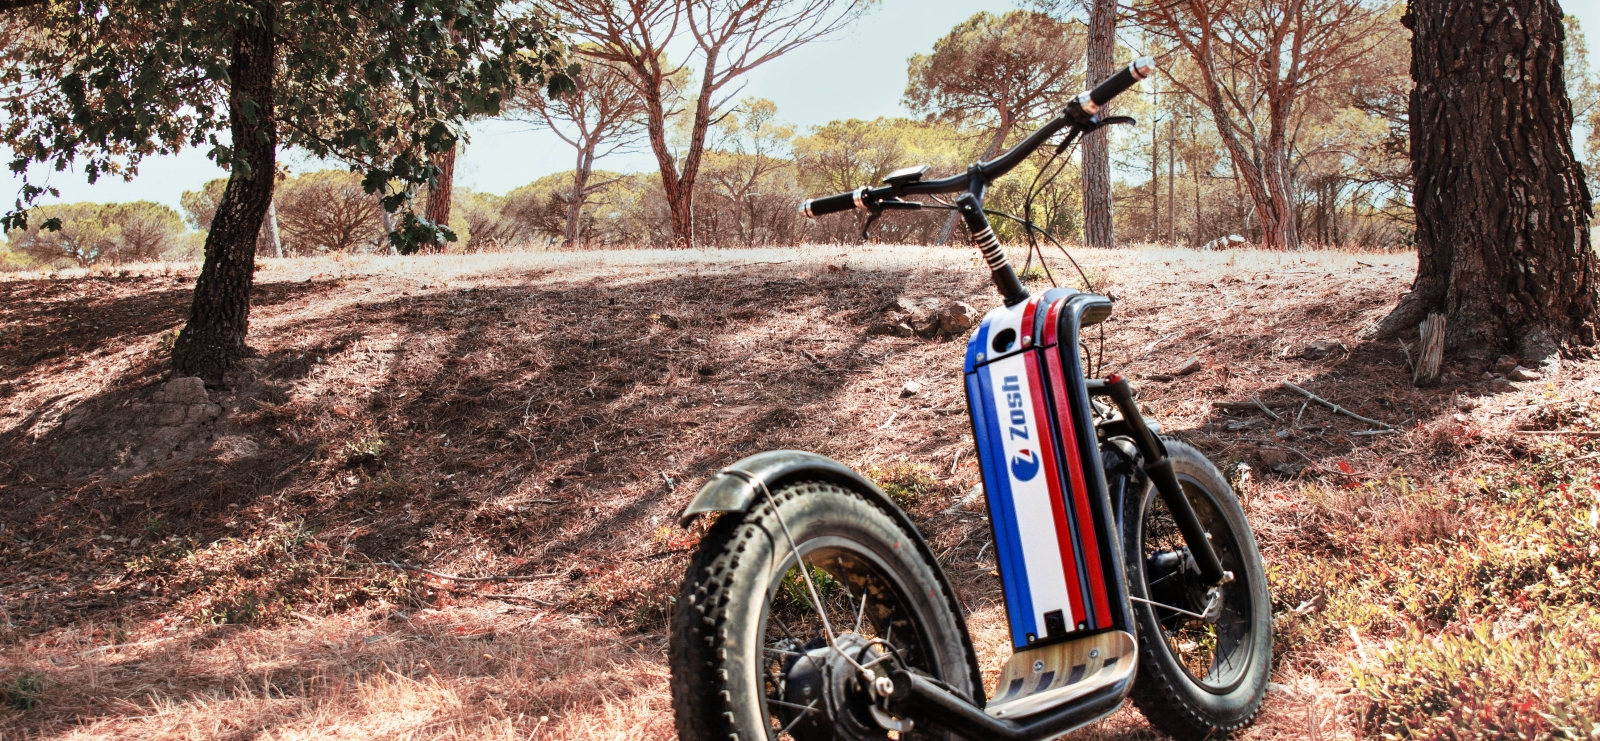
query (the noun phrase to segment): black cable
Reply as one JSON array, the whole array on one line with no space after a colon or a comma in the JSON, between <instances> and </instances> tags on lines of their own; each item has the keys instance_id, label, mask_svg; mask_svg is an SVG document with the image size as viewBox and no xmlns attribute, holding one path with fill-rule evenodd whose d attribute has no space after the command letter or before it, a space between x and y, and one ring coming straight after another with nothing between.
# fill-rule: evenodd
<instances>
[{"instance_id":1,"label":"black cable","mask_svg":"<svg viewBox=\"0 0 1600 741\"><path fill-rule=\"evenodd\" d=\"M1061 155L1071 150L1078 142L1083 131L1075 126L1055 149L1037 173L1026 194L1024 206L1027 219L1025 223L1030 244L1030 257L1036 251L1047 274L1051 275L1041 250L1033 236L1035 230L1049 238L1063 253L1079 274L1087 291L1096 292L1087 275L1061 243L1051 234L1031 221L1033 203L1037 196L1054 182L1066 168L1071 160L1062 160L1056 171L1040 184L1040 180ZM1098 336L1098 359L1092 358L1090 377L1098 376L1103 369L1105 343L1105 322L1100 322ZM1088 348L1080 341L1080 345L1088 355ZM1008 218L1017 219L1009 215L1002 215ZM1052 276L1052 286L1056 285Z\"/></svg>"},{"instance_id":2,"label":"black cable","mask_svg":"<svg viewBox=\"0 0 1600 741\"><path fill-rule=\"evenodd\" d=\"M1094 293L1095 289L1087 275L1063 245L1048 231L1028 220L1022 219L1007 213L985 209L984 213L1008 219L1023 225L1027 229L1031 240L1033 230L1042 234L1060 249L1079 274L1088 292ZM1091 367L1089 377L1097 377L1103 368L1105 343L1105 322L1101 321L1098 328L1098 358L1079 340ZM1040 251L1040 261L1053 286L1058 286Z\"/></svg>"},{"instance_id":3,"label":"black cable","mask_svg":"<svg viewBox=\"0 0 1600 741\"><path fill-rule=\"evenodd\" d=\"M1047 238L1062 251L1064 255L1078 272L1088 292L1096 292L1089 278L1079 265L1062 244L1048 231L1029 220L1023 219L1006 213L985 209L985 213L1009 219L1022 225L1029 230L1038 232ZM1041 254L1041 262L1043 262L1042 253Z\"/></svg>"}]
</instances>

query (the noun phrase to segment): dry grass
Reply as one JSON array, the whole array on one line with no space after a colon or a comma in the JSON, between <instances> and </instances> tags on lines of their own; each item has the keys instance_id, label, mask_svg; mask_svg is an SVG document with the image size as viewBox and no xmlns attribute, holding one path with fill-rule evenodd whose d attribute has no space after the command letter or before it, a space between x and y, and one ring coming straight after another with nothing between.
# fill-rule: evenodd
<instances>
[{"instance_id":1,"label":"dry grass","mask_svg":"<svg viewBox=\"0 0 1600 741\"><path fill-rule=\"evenodd\" d=\"M663 648L656 640L597 628L591 619L523 609L443 605L411 614L383 605L271 629L153 624L123 644L107 644L77 628L7 649L3 658L9 669L41 677L47 690L41 712L72 710L77 717L39 727L6 719L16 737L159 739L435 738L442 739L670 737Z\"/></svg>"},{"instance_id":2,"label":"dry grass","mask_svg":"<svg viewBox=\"0 0 1600 741\"><path fill-rule=\"evenodd\" d=\"M644 738L670 735L662 617L700 531L678 531L674 518L698 483L729 461L764 448L803 447L906 481L913 515L958 586L990 681L1007 654L1005 621L981 504L950 510L977 480L960 381L961 342L867 336L865 329L894 295L995 305L969 249L817 247L794 250L564 253L263 260L250 339L260 355L211 398L224 412L152 458L152 433L94 427L146 399L165 376L161 349L185 312L193 266L152 266L110 275L0 278L0 622L4 679L29 673L45 682L37 708L0 710L0 735L23 738L138 737ZM1411 256L1221 252L1151 249L1077 253L1094 281L1119 300L1103 353L1105 369L1132 375L1161 422L1231 468L1250 465L1246 501L1270 564L1308 553L1335 564L1363 563L1344 533L1361 530L1396 548L1431 547L1480 513L1449 492L1471 490L1473 478L1540 452L1511 429L1569 423L1548 415L1594 393L1591 364L1568 364L1552 382L1495 392L1477 378L1482 369L1448 365L1440 388L1411 389L1401 347L1357 338L1409 285ZM1301 614L1282 603L1285 635L1311 638L1281 645L1272 697L1251 738L1348 738L1358 729L1350 663L1378 660L1316 610ZM1286 379L1404 431L1370 436L1362 423L1295 405L1279 423L1219 402L1286 402ZM283 579L228 552L289 525L303 529L304 580ZM526 575L526 581L474 585L486 597L455 594L436 581L402 579L387 560L453 573ZM1128 739L1152 736L1135 710L1122 710L1086 736ZM272 601L272 612L206 613L197 606L214 593ZM1194 354L1205 369L1173 382L1149 381ZM1326 339L1345 348L1315 361L1301 357L1306 345ZM167 553L150 577L125 564ZM900 398L908 379L924 391Z\"/></svg>"}]
</instances>

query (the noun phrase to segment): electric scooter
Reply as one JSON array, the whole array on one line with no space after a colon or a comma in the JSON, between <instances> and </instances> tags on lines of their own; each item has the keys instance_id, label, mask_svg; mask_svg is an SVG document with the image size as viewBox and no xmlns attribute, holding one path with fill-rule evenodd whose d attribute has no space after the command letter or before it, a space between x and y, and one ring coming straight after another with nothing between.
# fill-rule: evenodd
<instances>
[{"instance_id":1,"label":"electric scooter","mask_svg":"<svg viewBox=\"0 0 1600 741\"><path fill-rule=\"evenodd\" d=\"M1130 698L1154 726L1182 740L1220 736L1250 724L1264 701L1272 650L1271 608L1263 566L1249 523L1225 476L1195 448L1168 436L1142 414L1129 381L1117 375L1089 379L1083 360L1083 332L1112 315L1108 297L1059 287L1031 296L1010 264L982 206L986 188L1064 131L1057 156L1087 131L1132 119L1102 116L1104 105L1154 71L1153 59L1142 58L1069 103L1061 114L1013 148L956 176L926 181L927 166L896 170L880 186L807 201L800 209L809 217L862 209L870 225L888 211L947 207L960 213L1002 299L968 339L964 362L965 386L1014 652L988 694L959 601L938 561L909 518L872 481L834 460L802 451L771 451L747 457L718 472L693 496L681 522L720 512L691 561L674 609L670 641L673 704L682 739L1043 739L1055 737L1104 717Z\"/></svg>"}]
</instances>

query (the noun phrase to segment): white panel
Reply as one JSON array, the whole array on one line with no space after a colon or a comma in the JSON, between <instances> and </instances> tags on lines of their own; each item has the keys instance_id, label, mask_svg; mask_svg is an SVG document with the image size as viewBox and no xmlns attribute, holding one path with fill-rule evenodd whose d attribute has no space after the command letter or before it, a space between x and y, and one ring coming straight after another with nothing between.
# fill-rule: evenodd
<instances>
[{"instance_id":1,"label":"white panel","mask_svg":"<svg viewBox=\"0 0 1600 741\"><path fill-rule=\"evenodd\" d=\"M1005 475L1009 477L1021 545L1039 636L1043 637L1045 628L1044 613L1061 609L1069 630L1079 621L1072 612L1061 557L1044 458L1047 453L1041 448L1024 354L1019 353L994 362L989 367L1005 452Z\"/></svg>"}]
</instances>

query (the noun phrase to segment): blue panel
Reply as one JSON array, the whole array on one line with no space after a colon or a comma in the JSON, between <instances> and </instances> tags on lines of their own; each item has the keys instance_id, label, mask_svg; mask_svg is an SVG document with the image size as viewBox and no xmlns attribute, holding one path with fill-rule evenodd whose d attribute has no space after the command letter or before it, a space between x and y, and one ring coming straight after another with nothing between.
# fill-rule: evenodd
<instances>
[{"instance_id":1,"label":"blue panel","mask_svg":"<svg viewBox=\"0 0 1600 741\"><path fill-rule=\"evenodd\" d=\"M969 409L974 418L975 444L978 454L995 538L996 556L1003 583L1013 643L1017 647L1026 646L1028 634L1038 635L1025 563L1019 551L1020 539L1013 503L1009 477L1005 475L1005 455L1003 447L999 442L1001 433L997 413L993 405L993 386L988 367L984 366L968 376Z\"/></svg>"},{"instance_id":2,"label":"blue panel","mask_svg":"<svg viewBox=\"0 0 1600 741\"><path fill-rule=\"evenodd\" d=\"M987 344L988 322L984 320L970 337L966 351L964 367L964 373L973 373L978 363L977 356L983 353Z\"/></svg>"}]
</instances>

